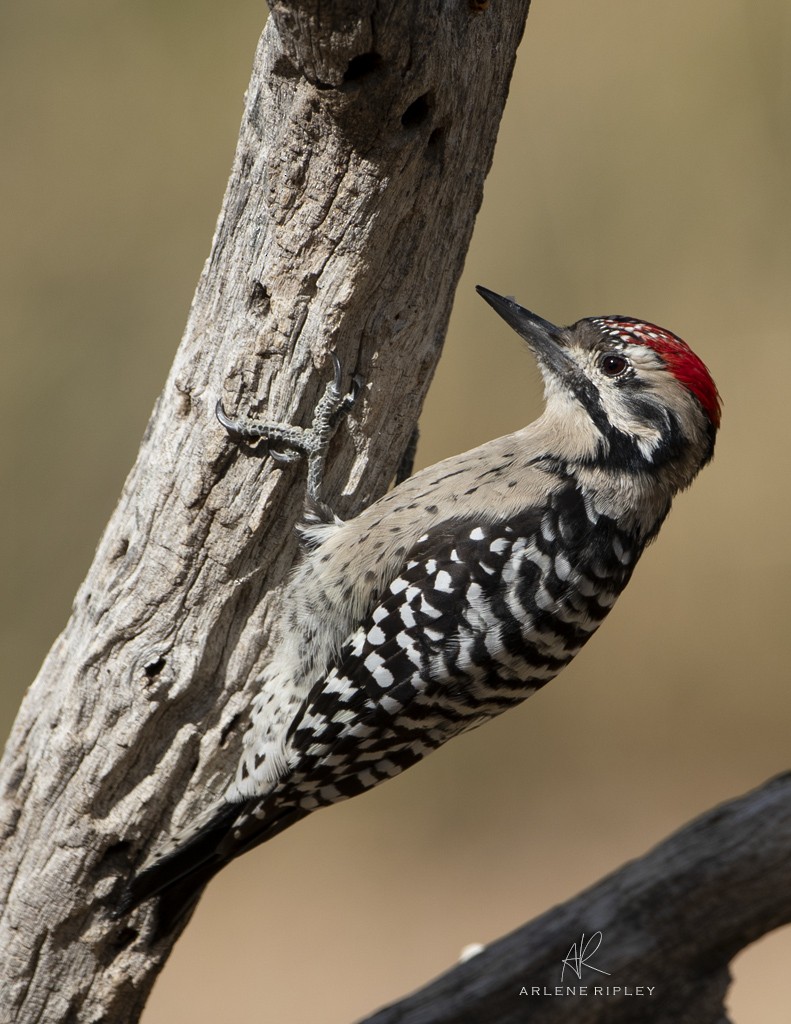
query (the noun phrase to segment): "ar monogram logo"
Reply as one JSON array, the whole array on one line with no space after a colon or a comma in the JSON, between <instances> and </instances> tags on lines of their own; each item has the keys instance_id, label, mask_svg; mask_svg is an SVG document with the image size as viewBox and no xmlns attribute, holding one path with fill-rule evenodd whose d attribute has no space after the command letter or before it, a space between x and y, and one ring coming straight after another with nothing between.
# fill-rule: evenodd
<instances>
[{"instance_id":1,"label":"ar monogram logo","mask_svg":"<svg viewBox=\"0 0 791 1024\"><path fill-rule=\"evenodd\" d=\"M579 943L575 942L562 962L561 983L563 982L565 971L567 967L575 974L577 978L581 979L583 966L584 967L610 977L610 973L591 965L590 960L597 952L602 942L602 931L597 931L586 940L585 933L582 934Z\"/></svg>"}]
</instances>

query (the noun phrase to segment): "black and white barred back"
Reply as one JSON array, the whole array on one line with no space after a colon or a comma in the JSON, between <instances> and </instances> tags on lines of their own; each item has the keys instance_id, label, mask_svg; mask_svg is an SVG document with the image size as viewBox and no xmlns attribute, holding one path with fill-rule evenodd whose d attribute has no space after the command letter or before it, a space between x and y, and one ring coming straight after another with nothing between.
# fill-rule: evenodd
<instances>
[{"instance_id":1,"label":"black and white barred back","mask_svg":"<svg viewBox=\"0 0 791 1024\"><path fill-rule=\"evenodd\" d=\"M570 480L541 514L531 511L504 523L452 521L424 534L372 613L348 641L328 677L317 682L289 731L290 747L298 757L298 769L283 785L283 797L292 796L303 811L353 796L407 768L452 737L522 702L561 671L593 634L628 581L643 544L620 530L616 523L586 508L581 491Z\"/></svg>"},{"instance_id":2,"label":"black and white barred back","mask_svg":"<svg viewBox=\"0 0 791 1024\"><path fill-rule=\"evenodd\" d=\"M556 328L506 299L484 291L484 297L530 343L546 381L546 413L527 428L420 472L346 524L332 518L307 530L311 549L285 595L281 629L269 671L254 701L238 775L223 801L166 846L131 884L125 907L191 878L198 889L221 865L317 808L357 795L410 767L446 741L520 703L555 676L587 642L623 590L645 545L657 534L675 492L688 485L712 454L720 403L708 371L684 342L658 327L618 316L582 321L570 328Z\"/></svg>"}]
</instances>

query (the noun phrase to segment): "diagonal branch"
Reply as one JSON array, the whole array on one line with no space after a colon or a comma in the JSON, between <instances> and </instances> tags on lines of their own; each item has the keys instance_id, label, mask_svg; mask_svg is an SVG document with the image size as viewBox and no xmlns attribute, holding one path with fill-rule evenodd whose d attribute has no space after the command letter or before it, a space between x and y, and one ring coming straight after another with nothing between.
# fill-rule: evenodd
<instances>
[{"instance_id":1,"label":"diagonal branch","mask_svg":"<svg viewBox=\"0 0 791 1024\"><path fill-rule=\"evenodd\" d=\"M214 238L172 371L151 418L138 456L62 635L57 639L24 703L0 768L0 947L3 951L0 1021L136 1020L176 935L154 942L109 918L119 882L165 832L223 791L237 758L244 710L265 652L270 610L297 551L293 530L304 492L304 468L242 457L213 418L218 397L231 416L266 413L268 419L304 425L332 370L329 353L336 351L347 375L358 373L368 384L349 425L341 427L331 449L325 492L343 516L384 491L406 446L440 352L453 296L480 201L529 0L490 5L442 0L401 3L390 0L277 0L256 55L234 165Z\"/></svg>"},{"instance_id":2,"label":"diagonal branch","mask_svg":"<svg viewBox=\"0 0 791 1024\"><path fill-rule=\"evenodd\" d=\"M645 1024L727 1024L724 1000L730 980L728 964L738 952L764 934L791 921L791 774L785 774L744 796L708 811L638 860L629 863L584 892L500 940L419 991L365 1019L361 1024L518 1024L528 1019L533 1024L573 1021L577 1024L617 1024L633 1020ZM601 943L590 966L582 968L580 979L561 967L575 943L601 932Z\"/></svg>"}]
</instances>

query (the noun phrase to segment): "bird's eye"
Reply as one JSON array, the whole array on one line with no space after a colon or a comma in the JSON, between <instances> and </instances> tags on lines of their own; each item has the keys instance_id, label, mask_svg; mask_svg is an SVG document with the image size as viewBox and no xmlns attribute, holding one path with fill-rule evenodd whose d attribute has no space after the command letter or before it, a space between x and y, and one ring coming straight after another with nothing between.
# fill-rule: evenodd
<instances>
[{"instance_id":1,"label":"bird's eye","mask_svg":"<svg viewBox=\"0 0 791 1024\"><path fill-rule=\"evenodd\" d=\"M603 356L600 361L600 368L605 375L611 377L616 377L623 373L629 365L628 361L625 356L618 354L611 353Z\"/></svg>"}]
</instances>

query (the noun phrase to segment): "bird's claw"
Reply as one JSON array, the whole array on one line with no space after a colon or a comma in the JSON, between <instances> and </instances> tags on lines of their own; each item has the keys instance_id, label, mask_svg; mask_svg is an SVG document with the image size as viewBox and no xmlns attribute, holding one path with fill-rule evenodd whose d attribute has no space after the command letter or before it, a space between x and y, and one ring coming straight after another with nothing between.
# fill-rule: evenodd
<instances>
[{"instance_id":1,"label":"bird's claw","mask_svg":"<svg viewBox=\"0 0 791 1024\"><path fill-rule=\"evenodd\" d=\"M275 461L284 464L291 463L297 461L302 457L302 453L298 451L281 451L273 448L267 445L267 454Z\"/></svg>"},{"instance_id":2,"label":"bird's claw","mask_svg":"<svg viewBox=\"0 0 791 1024\"><path fill-rule=\"evenodd\" d=\"M225 411L221 400L216 403L215 413L220 424L233 436L249 442L264 441L268 454L278 463L291 463L304 456L308 458L308 496L315 501L320 501L319 493L325 459L329 443L340 420L352 407L365 383L359 374L353 375L349 392L344 395L342 391L343 377L341 363L334 351L330 356L333 367L333 379L326 387L315 408L312 424L308 429L279 423L259 421L249 418L231 418Z\"/></svg>"}]
</instances>

